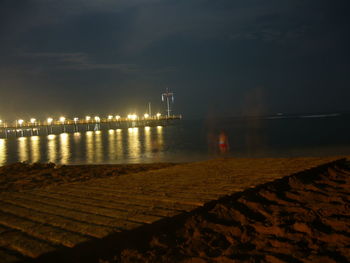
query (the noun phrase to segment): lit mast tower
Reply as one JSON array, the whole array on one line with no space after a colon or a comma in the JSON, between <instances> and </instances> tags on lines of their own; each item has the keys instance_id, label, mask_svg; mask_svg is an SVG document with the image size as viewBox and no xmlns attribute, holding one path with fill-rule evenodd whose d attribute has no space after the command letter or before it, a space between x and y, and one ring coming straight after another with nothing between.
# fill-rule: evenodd
<instances>
[{"instance_id":1,"label":"lit mast tower","mask_svg":"<svg viewBox=\"0 0 350 263\"><path fill-rule=\"evenodd\" d=\"M171 108L170 104L173 103L174 103L174 93L169 91L168 87L167 89L166 87L166 92L162 94L162 100L163 102L166 101L167 107L167 117L170 117Z\"/></svg>"}]
</instances>

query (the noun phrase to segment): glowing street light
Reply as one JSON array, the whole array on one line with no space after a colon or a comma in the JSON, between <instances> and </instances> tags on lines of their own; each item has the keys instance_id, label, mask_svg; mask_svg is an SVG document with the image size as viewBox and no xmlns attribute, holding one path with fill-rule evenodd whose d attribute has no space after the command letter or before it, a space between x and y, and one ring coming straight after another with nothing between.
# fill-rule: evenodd
<instances>
[{"instance_id":1,"label":"glowing street light","mask_svg":"<svg viewBox=\"0 0 350 263\"><path fill-rule=\"evenodd\" d=\"M149 118L149 114L145 113L144 116L145 119L148 119Z\"/></svg>"},{"instance_id":2,"label":"glowing street light","mask_svg":"<svg viewBox=\"0 0 350 263\"><path fill-rule=\"evenodd\" d=\"M87 123L87 131L91 130L90 129L89 122L91 118L90 116L86 116L85 119Z\"/></svg>"},{"instance_id":3,"label":"glowing street light","mask_svg":"<svg viewBox=\"0 0 350 263\"><path fill-rule=\"evenodd\" d=\"M133 121L137 119L137 115L135 114L129 114L128 117L128 119L133 120Z\"/></svg>"},{"instance_id":4,"label":"glowing street light","mask_svg":"<svg viewBox=\"0 0 350 263\"><path fill-rule=\"evenodd\" d=\"M74 132L78 132L78 127L77 123L79 119L76 117L72 120L74 120Z\"/></svg>"},{"instance_id":5,"label":"glowing street light","mask_svg":"<svg viewBox=\"0 0 350 263\"><path fill-rule=\"evenodd\" d=\"M16 122L21 126L22 126L24 122L24 120L22 119L20 119Z\"/></svg>"},{"instance_id":6,"label":"glowing street light","mask_svg":"<svg viewBox=\"0 0 350 263\"><path fill-rule=\"evenodd\" d=\"M47 122L50 126L52 124L53 120L53 118L47 118Z\"/></svg>"},{"instance_id":7,"label":"glowing street light","mask_svg":"<svg viewBox=\"0 0 350 263\"><path fill-rule=\"evenodd\" d=\"M47 122L48 126L50 126L50 133L52 134L53 133L53 129L51 125L53 121L53 118L49 117L48 119L47 117ZM47 134L49 134L49 127L47 127L46 126Z\"/></svg>"},{"instance_id":8,"label":"glowing street light","mask_svg":"<svg viewBox=\"0 0 350 263\"><path fill-rule=\"evenodd\" d=\"M36 120L35 118L31 118L30 121L31 124L35 126ZM34 134L34 129L32 126L31 131L31 136L35 135Z\"/></svg>"},{"instance_id":9,"label":"glowing street light","mask_svg":"<svg viewBox=\"0 0 350 263\"><path fill-rule=\"evenodd\" d=\"M121 118L119 115L116 115L115 118L117 121Z\"/></svg>"},{"instance_id":10,"label":"glowing street light","mask_svg":"<svg viewBox=\"0 0 350 263\"><path fill-rule=\"evenodd\" d=\"M24 122L22 119L20 119L18 120L17 121L18 124L21 128ZM23 136L23 129L19 129L21 130L16 130L16 134L17 136L17 132L20 131L21 133L22 138Z\"/></svg>"},{"instance_id":11,"label":"glowing street light","mask_svg":"<svg viewBox=\"0 0 350 263\"><path fill-rule=\"evenodd\" d=\"M63 133L67 132L66 131L65 122L66 118L62 116L62 117L59 118L59 121L62 123L63 127Z\"/></svg>"},{"instance_id":12,"label":"glowing street light","mask_svg":"<svg viewBox=\"0 0 350 263\"><path fill-rule=\"evenodd\" d=\"M108 121L113 121L111 120L113 120L113 116L112 115L108 115ZM109 130L111 130L111 123L109 122L108 123Z\"/></svg>"},{"instance_id":13,"label":"glowing street light","mask_svg":"<svg viewBox=\"0 0 350 263\"><path fill-rule=\"evenodd\" d=\"M157 113L156 115L158 119L160 118L161 114L162 113Z\"/></svg>"},{"instance_id":14,"label":"glowing street light","mask_svg":"<svg viewBox=\"0 0 350 263\"><path fill-rule=\"evenodd\" d=\"M96 123L95 122L95 127L94 129L97 133L98 129L99 131L101 127L100 124L100 117L99 116L95 116L94 119Z\"/></svg>"}]
</instances>

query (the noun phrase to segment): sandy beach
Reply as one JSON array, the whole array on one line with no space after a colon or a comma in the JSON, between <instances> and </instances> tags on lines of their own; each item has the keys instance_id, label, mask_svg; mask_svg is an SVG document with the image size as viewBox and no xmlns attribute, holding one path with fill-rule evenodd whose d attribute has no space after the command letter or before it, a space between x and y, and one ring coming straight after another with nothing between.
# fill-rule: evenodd
<instances>
[{"instance_id":1,"label":"sandy beach","mask_svg":"<svg viewBox=\"0 0 350 263\"><path fill-rule=\"evenodd\" d=\"M16 163L0 167L0 192L5 191L19 191L40 188L48 186L57 185L72 182L84 182L92 179L110 177L150 170L165 168L174 165L169 163L139 164L115 165L56 165L53 163L42 164L38 163L31 164L25 163Z\"/></svg>"},{"instance_id":2,"label":"sandy beach","mask_svg":"<svg viewBox=\"0 0 350 263\"><path fill-rule=\"evenodd\" d=\"M0 256L3 262L31 261L36 262L316 262L345 262L350 260L349 248L350 244L349 199L350 170L348 161L342 157L324 158L218 159L204 162L181 164L66 166L55 166L51 164L16 164L0 168L1 179L0 184Z\"/></svg>"},{"instance_id":3,"label":"sandy beach","mask_svg":"<svg viewBox=\"0 0 350 263\"><path fill-rule=\"evenodd\" d=\"M183 220L178 222L156 235L151 235L146 248L130 249L123 249L114 262L241 262L350 262L350 193L349 189L350 181L350 164L338 163L332 165L309 170L220 199L192 212Z\"/></svg>"}]
</instances>

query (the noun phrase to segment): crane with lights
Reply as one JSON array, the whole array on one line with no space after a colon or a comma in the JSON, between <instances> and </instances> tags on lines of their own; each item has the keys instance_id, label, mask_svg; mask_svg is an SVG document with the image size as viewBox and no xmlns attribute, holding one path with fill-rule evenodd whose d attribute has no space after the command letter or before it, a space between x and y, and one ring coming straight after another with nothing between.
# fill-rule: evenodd
<instances>
[{"instance_id":1,"label":"crane with lights","mask_svg":"<svg viewBox=\"0 0 350 263\"><path fill-rule=\"evenodd\" d=\"M162 102L166 102L167 112L167 117L170 117L171 109L171 104L175 103L174 102L174 93L168 90L170 89L166 88L166 92L164 93L162 93Z\"/></svg>"}]
</instances>

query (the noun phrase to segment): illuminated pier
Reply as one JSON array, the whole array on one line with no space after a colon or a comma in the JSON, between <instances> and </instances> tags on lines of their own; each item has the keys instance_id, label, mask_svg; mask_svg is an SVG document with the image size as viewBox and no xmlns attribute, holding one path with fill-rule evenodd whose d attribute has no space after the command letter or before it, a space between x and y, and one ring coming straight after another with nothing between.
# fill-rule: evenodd
<instances>
[{"instance_id":1,"label":"illuminated pier","mask_svg":"<svg viewBox=\"0 0 350 263\"><path fill-rule=\"evenodd\" d=\"M72 133L82 131L95 131L103 129L119 129L136 127L157 126L165 126L170 124L177 120L179 120L183 117L181 115L163 116L159 113L153 116L146 113L141 118L135 114L130 114L126 117L122 117L118 115L114 116L110 115L105 118L101 118L98 116L86 116L83 118L77 118L69 119L63 116L56 119L50 117L43 121L32 118L28 121L21 119L8 123L0 120L0 138L16 137L35 136L43 134L49 134Z\"/></svg>"}]
</instances>

